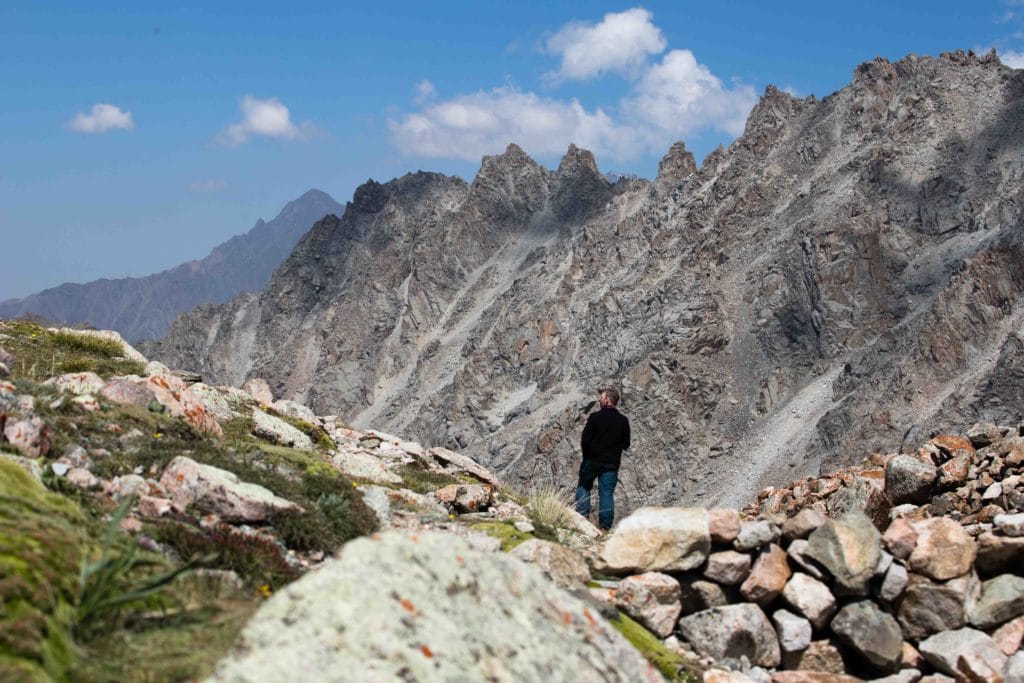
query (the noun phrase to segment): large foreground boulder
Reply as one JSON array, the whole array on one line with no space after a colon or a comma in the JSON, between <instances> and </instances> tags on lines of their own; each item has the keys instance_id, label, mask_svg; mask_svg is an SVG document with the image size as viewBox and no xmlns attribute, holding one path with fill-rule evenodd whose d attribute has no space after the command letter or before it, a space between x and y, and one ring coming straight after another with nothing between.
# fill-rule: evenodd
<instances>
[{"instance_id":1,"label":"large foreground boulder","mask_svg":"<svg viewBox=\"0 0 1024 683\"><path fill-rule=\"evenodd\" d=\"M708 512L704 508L646 507L635 511L617 526L602 551L601 558L607 570L616 573L638 573L648 571L684 571L696 568L703 564L709 553L711 542L709 518Z\"/></svg>"},{"instance_id":2,"label":"large foreground boulder","mask_svg":"<svg viewBox=\"0 0 1024 683\"><path fill-rule=\"evenodd\" d=\"M657 671L592 608L555 586L536 569L508 556L477 551L461 538L433 531L413 536L388 531L375 537L355 540L344 546L336 557L271 598L254 616L241 635L236 652L219 664L211 682L294 681L298 672L314 672L318 681L444 681L467 680L526 681L589 680L633 682L662 680Z\"/></svg>"}]
</instances>

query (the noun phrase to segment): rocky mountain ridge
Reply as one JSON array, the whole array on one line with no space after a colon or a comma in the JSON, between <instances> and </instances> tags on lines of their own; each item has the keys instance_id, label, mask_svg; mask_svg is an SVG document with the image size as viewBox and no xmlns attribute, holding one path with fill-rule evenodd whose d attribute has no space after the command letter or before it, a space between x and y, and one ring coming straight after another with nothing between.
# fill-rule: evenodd
<instances>
[{"instance_id":1,"label":"rocky mountain ridge","mask_svg":"<svg viewBox=\"0 0 1024 683\"><path fill-rule=\"evenodd\" d=\"M742 504L766 484L837 469L864 449L921 441L944 425L1010 421L1023 412L1024 233L1022 219L1024 72L1002 66L995 54L954 53L861 64L847 87L823 99L797 99L770 86L752 112L742 136L698 165L680 142L668 150L655 181L606 182L590 153L572 146L555 172L540 167L513 144L503 155L485 158L473 183L426 172L360 187L341 217L328 216L307 234L261 292L183 314L151 354L173 367L192 367L217 383L240 385L247 377L265 377L275 392L364 427L368 425L467 453L514 484L574 482L580 428L597 387L619 384L636 437L619 486L626 509L649 503Z\"/></svg>"},{"instance_id":2,"label":"rocky mountain ridge","mask_svg":"<svg viewBox=\"0 0 1024 683\"><path fill-rule=\"evenodd\" d=\"M256 292L263 288L273 271L294 247L303 233L317 220L342 208L328 195L318 190L311 190L287 204L277 216L269 221L259 220L247 233L233 237L215 248L203 259L188 262L167 270L143 277L103 279L81 284L66 283L23 298L0 301L0 316L9 318L31 314L55 321L75 324L86 323L100 329L116 330L131 342L163 337L176 316L203 303L223 303L242 292Z\"/></svg>"}]
</instances>

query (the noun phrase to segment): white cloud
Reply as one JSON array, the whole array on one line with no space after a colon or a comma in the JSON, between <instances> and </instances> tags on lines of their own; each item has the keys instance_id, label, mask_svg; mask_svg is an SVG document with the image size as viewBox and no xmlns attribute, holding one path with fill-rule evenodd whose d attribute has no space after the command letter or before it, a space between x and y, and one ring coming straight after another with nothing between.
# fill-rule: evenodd
<instances>
[{"instance_id":1,"label":"white cloud","mask_svg":"<svg viewBox=\"0 0 1024 683\"><path fill-rule=\"evenodd\" d=\"M999 55L1000 61L1007 66L1016 69L1024 69L1024 51L1019 51L1009 50Z\"/></svg>"},{"instance_id":2,"label":"white cloud","mask_svg":"<svg viewBox=\"0 0 1024 683\"><path fill-rule=\"evenodd\" d=\"M707 67L699 63L690 50L673 50L664 56L662 61L648 69L636 85L632 94L623 101L622 108L626 116L651 125L645 129L657 140L689 135L703 129L712 129L736 135L742 132L747 116L758 99L753 87L740 84L729 90Z\"/></svg>"},{"instance_id":3,"label":"white cloud","mask_svg":"<svg viewBox=\"0 0 1024 683\"><path fill-rule=\"evenodd\" d=\"M616 72L629 75L637 73L644 65L649 55L661 53L668 45L661 31L652 22L652 13L642 8L634 8L620 13L608 13L598 24L575 23L567 25L548 39L545 46L547 52L561 56L561 66L558 72L548 75L552 80L590 79L604 72Z\"/></svg>"},{"instance_id":4,"label":"white cloud","mask_svg":"<svg viewBox=\"0 0 1024 683\"><path fill-rule=\"evenodd\" d=\"M134 124L131 113L123 111L115 105L103 103L98 103L93 105L89 113L79 112L67 125L68 129L78 132L92 134L105 132L116 129L133 130Z\"/></svg>"},{"instance_id":5,"label":"white cloud","mask_svg":"<svg viewBox=\"0 0 1024 683\"><path fill-rule=\"evenodd\" d=\"M563 153L569 142L574 142L591 150L619 158L628 157L637 135L627 127L617 126L602 109L590 113L575 100L563 101L543 97L509 87L503 87L461 96L428 107L417 113L408 114L400 121L389 121L393 142L404 152L426 157L456 158L477 161L484 155L501 151L512 141L537 155Z\"/></svg>"},{"instance_id":6,"label":"white cloud","mask_svg":"<svg viewBox=\"0 0 1024 683\"><path fill-rule=\"evenodd\" d=\"M425 79L416 84L416 96L414 99L415 103L421 104L433 98L436 92L435 87L431 81Z\"/></svg>"},{"instance_id":7,"label":"white cloud","mask_svg":"<svg viewBox=\"0 0 1024 683\"><path fill-rule=\"evenodd\" d=\"M189 183L188 188L191 192L209 193L218 192L227 189L228 185L227 181L221 180L197 180Z\"/></svg>"},{"instance_id":8,"label":"white cloud","mask_svg":"<svg viewBox=\"0 0 1024 683\"><path fill-rule=\"evenodd\" d=\"M672 50L658 63L648 67L613 111L599 107L589 112L575 99L549 98L507 87L463 95L428 106L389 123L392 141L401 151L423 157L454 158L476 161L483 155L501 152L509 142L515 142L533 155L561 154L571 142L593 151L597 156L618 160L629 160L648 152L663 153L672 142L709 129L736 135L742 132L747 116L758 99L753 87L741 84L728 87L687 50Z\"/></svg>"},{"instance_id":9,"label":"white cloud","mask_svg":"<svg viewBox=\"0 0 1024 683\"><path fill-rule=\"evenodd\" d=\"M242 121L229 126L217 137L221 142L233 145L243 144L254 136L263 136L288 140L306 140L316 131L312 123L306 122L297 125L291 121L289 109L276 98L258 99L246 94L240 104L243 116Z\"/></svg>"}]
</instances>

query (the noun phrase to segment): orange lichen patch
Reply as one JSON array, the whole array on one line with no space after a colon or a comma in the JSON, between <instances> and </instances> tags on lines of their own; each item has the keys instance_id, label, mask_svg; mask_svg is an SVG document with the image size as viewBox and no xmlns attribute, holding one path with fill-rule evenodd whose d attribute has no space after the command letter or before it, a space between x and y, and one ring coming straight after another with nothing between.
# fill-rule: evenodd
<instances>
[{"instance_id":1,"label":"orange lichen patch","mask_svg":"<svg viewBox=\"0 0 1024 683\"><path fill-rule=\"evenodd\" d=\"M419 543L419 537L415 535L411 535L408 537L411 542L415 543Z\"/></svg>"},{"instance_id":2,"label":"orange lichen patch","mask_svg":"<svg viewBox=\"0 0 1024 683\"><path fill-rule=\"evenodd\" d=\"M584 616L587 620L591 627L596 628L598 624L597 620L593 616L589 609L584 608L583 612Z\"/></svg>"},{"instance_id":3,"label":"orange lichen patch","mask_svg":"<svg viewBox=\"0 0 1024 683\"><path fill-rule=\"evenodd\" d=\"M973 455L975 451L974 447L969 440L963 437L948 435L941 435L934 438L930 442L949 455L955 455L957 450L963 450Z\"/></svg>"},{"instance_id":4,"label":"orange lichen patch","mask_svg":"<svg viewBox=\"0 0 1024 683\"><path fill-rule=\"evenodd\" d=\"M562 612L562 620L565 626L571 625L572 621L572 615L568 612Z\"/></svg>"},{"instance_id":5,"label":"orange lichen patch","mask_svg":"<svg viewBox=\"0 0 1024 683\"><path fill-rule=\"evenodd\" d=\"M404 598L400 600L400 604L402 608L411 614L416 615L417 611L414 605L407 599Z\"/></svg>"},{"instance_id":6,"label":"orange lichen patch","mask_svg":"<svg viewBox=\"0 0 1024 683\"><path fill-rule=\"evenodd\" d=\"M456 554L455 559L459 565L465 565L465 559L461 556L457 555Z\"/></svg>"},{"instance_id":7,"label":"orange lichen patch","mask_svg":"<svg viewBox=\"0 0 1024 683\"><path fill-rule=\"evenodd\" d=\"M420 645L420 650L426 658L431 658L434 656L432 650L425 644Z\"/></svg>"}]
</instances>

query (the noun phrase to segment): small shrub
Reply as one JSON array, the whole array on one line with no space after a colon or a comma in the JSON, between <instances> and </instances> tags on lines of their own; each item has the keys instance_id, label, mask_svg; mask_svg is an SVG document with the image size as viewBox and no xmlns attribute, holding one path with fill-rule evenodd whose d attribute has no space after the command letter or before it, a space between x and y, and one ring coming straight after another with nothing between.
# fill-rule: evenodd
<instances>
[{"instance_id":1,"label":"small shrub","mask_svg":"<svg viewBox=\"0 0 1024 683\"><path fill-rule=\"evenodd\" d=\"M333 552L340 544L337 534L332 526L331 522L319 508L306 511L290 508L277 510L269 520L286 546L295 550Z\"/></svg>"},{"instance_id":2,"label":"small shrub","mask_svg":"<svg viewBox=\"0 0 1024 683\"><path fill-rule=\"evenodd\" d=\"M174 549L182 559L187 560L201 556L214 555L206 566L234 571L252 586L265 585L274 590L296 579L300 572L286 562L280 547L272 541L260 536L244 534L225 527L218 527L207 533L185 524L167 521L160 524L155 531L156 539Z\"/></svg>"}]
</instances>

